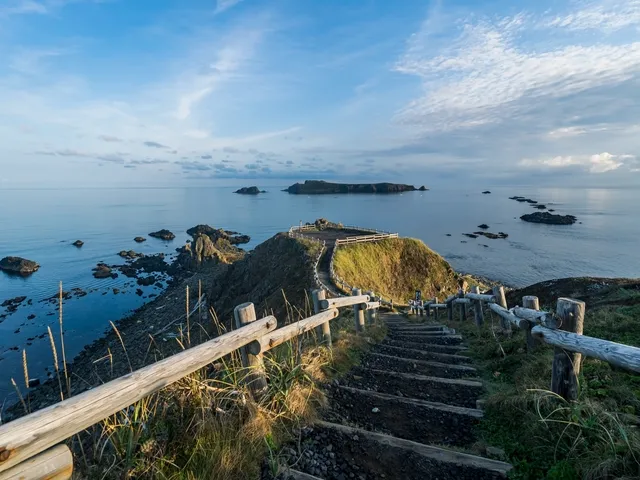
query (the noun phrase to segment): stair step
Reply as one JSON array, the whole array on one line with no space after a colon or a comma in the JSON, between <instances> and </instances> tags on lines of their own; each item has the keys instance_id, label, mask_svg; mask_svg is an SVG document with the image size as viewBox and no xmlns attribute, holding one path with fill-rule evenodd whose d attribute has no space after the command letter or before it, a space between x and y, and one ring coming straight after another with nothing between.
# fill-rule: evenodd
<instances>
[{"instance_id":1,"label":"stair step","mask_svg":"<svg viewBox=\"0 0 640 480\"><path fill-rule=\"evenodd\" d=\"M464 364L472 362L471 358L465 356L459 355L427 351L393 346L389 345L379 344L372 349L373 352L396 356L409 359L426 360L433 360L450 364Z\"/></svg>"},{"instance_id":2,"label":"stair step","mask_svg":"<svg viewBox=\"0 0 640 480\"><path fill-rule=\"evenodd\" d=\"M353 470L355 478L359 472L363 472L367 478L384 478L393 479L400 478L408 480L490 480L504 479L512 466L506 463L448 449L424 444L358 428L323 421L316 423L316 428L328 433L331 444L350 453L351 460L358 468Z\"/></svg>"},{"instance_id":3,"label":"stair step","mask_svg":"<svg viewBox=\"0 0 640 480\"><path fill-rule=\"evenodd\" d=\"M417 342L424 341L425 343L429 343L445 345L457 345L463 342L461 335L425 334L421 333L417 334L396 334L390 333L389 338L396 341L403 342Z\"/></svg>"},{"instance_id":4,"label":"stair step","mask_svg":"<svg viewBox=\"0 0 640 480\"><path fill-rule=\"evenodd\" d=\"M426 375L431 376L449 378L465 378L477 376L477 370L471 366L465 365L457 365L431 361L410 359L378 353L370 353L362 360L362 368L366 367L375 369L393 371Z\"/></svg>"},{"instance_id":5,"label":"stair step","mask_svg":"<svg viewBox=\"0 0 640 480\"><path fill-rule=\"evenodd\" d=\"M391 371L357 367L352 372L341 384L363 390L369 390L398 396L435 402L456 406L471 408L475 408L477 399L483 392L484 386L480 381L453 379L396 372Z\"/></svg>"},{"instance_id":6,"label":"stair step","mask_svg":"<svg viewBox=\"0 0 640 480\"><path fill-rule=\"evenodd\" d=\"M474 429L482 415L482 411L473 409L440 408L431 403L424 404L391 395L378 395L374 392L353 388L338 388L330 390L330 408L323 416L326 420L344 424L356 425L371 431L382 431L400 438L427 443L435 443L453 446L466 446L475 442Z\"/></svg>"},{"instance_id":7,"label":"stair step","mask_svg":"<svg viewBox=\"0 0 640 480\"><path fill-rule=\"evenodd\" d=\"M396 339L385 338L381 344L404 348L415 349L425 351L433 351L449 353L457 353L467 349L467 347L462 345L443 345L434 343L427 340L423 342L411 341L400 341Z\"/></svg>"}]
</instances>

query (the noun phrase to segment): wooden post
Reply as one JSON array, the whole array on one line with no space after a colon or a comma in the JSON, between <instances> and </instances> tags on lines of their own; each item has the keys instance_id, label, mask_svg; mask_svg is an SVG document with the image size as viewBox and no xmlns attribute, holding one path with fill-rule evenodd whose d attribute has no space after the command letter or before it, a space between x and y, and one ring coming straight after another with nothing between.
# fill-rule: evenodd
<instances>
[{"instance_id":1,"label":"wooden post","mask_svg":"<svg viewBox=\"0 0 640 480\"><path fill-rule=\"evenodd\" d=\"M318 338L322 338L322 342L331 348L332 344L330 325L329 320L318 327L316 331ZM314 309L314 313L317 314L324 310L320 306L320 301L326 299L326 291L323 289L315 289L311 291Z\"/></svg>"},{"instance_id":2,"label":"wooden post","mask_svg":"<svg viewBox=\"0 0 640 480\"><path fill-rule=\"evenodd\" d=\"M527 352L533 352L538 344L539 346L539 341L532 335L531 331L534 326L532 322L526 322L525 331L526 336ZM523 307L535 310L539 310L539 301L538 297L534 296L522 296Z\"/></svg>"},{"instance_id":3,"label":"wooden post","mask_svg":"<svg viewBox=\"0 0 640 480\"><path fill-rule=\"evenodd\" d=\"M434 308L434 318L437 322L439 315L439 310L438 308ZM434 297L434 303L437 304L438 304L438 297Z\"/></svg>"},{"instance_id":4,"label":"wooden post","mask_svg":"<svg viewBox=\"0 0 640 480\"><path fill-rule=\"evenodd\" d=\"M447 311L448 321L451 322L453 321L453 305L452 301L450 301L446 303L447 307Z\"/></svg>"},{"instance_id":5,"label":"wooden post","mask_svg":"<svg viewBox=\"0 0 640 480\"><path fill-rule=\"evenodd\" d=\"M354 315L356 331L359 332L364 332L365 326L364 311L360 310L359 304L355 304L353 308L354 308ZM353 288L352 292L352 296L358 296L362 294L361 289Z\"/></svg>"},{"instance_id":6,"label":"wooden post","mask_svg":"<svg viewBox=\"0 0 640 480\"><path fill-rule=\"evenodd\" d=\"M474 303L474 315L476 326L479 328L483 325L483 310L482 301L476 300ZM480 294L480 290L478 286L475 286L472 289L472 293Z\"/></svg>"},{"instance_id":7,"label":"wooden post","mask_svg":"<svg viewBox=\"0 0 640 480\"><path fill-rule=\"evenodd\" d=\"M576 400L578 395L578 378L582 356L580 353L570 352L558 347L554 347L554 356L552 374L551 390L555 393L570 401ZM557 308L556 312L559 319L559 329L562 330L582 335L583 329L585 310L585 303L581 301L564 298L559 298L557 302Z\"/></svg>"},{"instance_id":8,"label":"wooden post","mask_svg":"<svg viewBox=\"0 0 640 480\"><path fill-rule=\"evenodd\" d=\"M466 304L462 303L460 305L460 320L461 322L466 320ZM460 288L458 295L459 298L464 298L464 290Z\"/></svg>"},{"instance_id":9,"label":"wooden post","mask_svg":"<svg viewBox=\"0 0 640 480\"><path fill-rule=\"evenodd\" d=\"M71 478L73 473L73 457L71 452L66 445L61 444L51 448L23 462L4 472L0 473L0 480L19 480L23 479L34 480L46 480L44 479L66 480Z\"/></svg>"},{"instance_id":10,"label":"wooden post","mask_svg":"<svg viewBox=\"0 0 640 480\"><path fill-rule=\"evenodd\" d=\"M367 311L367 323L372 326L375 322L375 318L376 310L374 309L370 309L368 310ZM372 302L375 301L375 294L372 290L366 293L369 295Z\"/></svg>"},{"instance_id":11,"label":"wooden post","mask_svg":"<svg viewBox=\"0 0 640 480\"><path fill-rule=\"evenodd\" d=\"M244 347L240 349L243 366L250 370L245 378L245 382L247 383L254 394L259 395L265 390L267 386L262 353L253 354L248 351L247 347ZM234 315L236 328L239 329L248 324L252 323L256 320L256 316L254 304L249 302L236 306L234 310Z\"/></svg>"},{"instance_id":12,"label":"wooden post","mask_svg":"<svg viewBox=\"0 0 640 480\"><path fill-rule=\"evenodd\" d=\"M497 304L504 308L508 308L505 294L504 287L500 286L493 287L492 292L496 299L496 304ZM511 323L501 317L501 324L503 331L510 334L511 332Z\"/></svg>"}]
</instances>

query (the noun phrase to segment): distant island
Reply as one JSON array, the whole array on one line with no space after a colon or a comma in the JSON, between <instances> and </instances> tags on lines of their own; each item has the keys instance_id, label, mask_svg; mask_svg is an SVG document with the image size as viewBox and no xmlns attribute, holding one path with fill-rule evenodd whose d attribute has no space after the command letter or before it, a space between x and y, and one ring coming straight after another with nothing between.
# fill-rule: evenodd
<instances>
[{"instance_id":1,"label":"distant island","mask_svg":"<svg viewBox=\"0 0 640 480\"><path fill-rule=\"evenodd\" d=\"M429 190L424 186L417 188L411 185L388 183L362 184L344 184L315 180L306 180L303 184L297 183L283 190L291 194L338 194L361 193L375 194L380 193L400 193L410 191L424 191Z\"/></svg>"},{"instance_id":2,"label":"distant island","mask_svg":"<svg viewBox=\"0 0 640 480\"><path fill-rule=\"evenodd\" d=\"M262 193L266 193L266 191L264 191L260 190L257 186L253 186L249 187L244 187L237 190L234 193L238 194L255 195Z\"/></svg>"}]
</instances>

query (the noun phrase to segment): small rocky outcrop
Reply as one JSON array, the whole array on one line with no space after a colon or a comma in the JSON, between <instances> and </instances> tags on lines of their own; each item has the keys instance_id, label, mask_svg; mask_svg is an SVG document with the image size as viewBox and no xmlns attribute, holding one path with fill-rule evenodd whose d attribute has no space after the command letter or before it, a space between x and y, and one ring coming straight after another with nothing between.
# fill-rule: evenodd
<instances>
[{"instance_id":1,"label":"small rocky outcrop","mask_svg":"<svg viewBox=\"0 0 640 480\"><path fill-rule=\"evenodd\" d=\"M482 194L491 194L491 191L490 191L486 190L488 191L483 191Z\"/></svg>"},{"instance_id":2,"label":"small rocky outcrop","mask_svg":"<svg viewBox=\"0 0 640 480\"><path fill-rule=\"evenodd\" d=\"M532 223L538 223L554 225L571 225L577 222L577 218L572 215L562 215L554 214L547 212L534 212L536 213L522 215L520 218L521 220Z\"/></svg>"},{"instance_id":3,"label":"small rocky outcrop","mask_svg":"<svg viewBox=\"0 0 640 480\"><path fill-rule=\"evenodd\" d=\"M427 191L430 189L426 188L424 185L422 186L417 190L422 191Z\"/></svg>"},{"instance_id":4,"label":"small rocky outcrop","mask_svg":"<svg viewBox=\"0 0 640 480\"><path fill-rule=\"evenodd\" d=\"M76 240L72 245L79 248L83 246L84 244L84 242L80 240Z\"/></svg>"},{"instance_id":5,"label":"small rocky outcrop","mask_svg":"<svg viewBox=\"0 0 640 480\"><path fill-rule=\"evenodd\" d=\"M0 262L0 270L7 272L26 276L32 274L40 268L40 265L34 261L26 259L19 257L9 256L3 258Z\"/></svg>"},{"instance_id":6,"label":"small rocky outcrop","mask_svg":"<svg viewBox=\"0 0 640 480\"><path fill-rule=\"evenodd\" d=\"M200 235L208 235L214 243L218 242L220 240L228 241L232 245L244 244L250 242L250 236L240 234L234 231L227 231L223 229L217 229L205 224L201 224L187 230L187 233L195 239Z\"/></svg>"},{"instance_id":7,"label":"small rocky outcrop","mask_svg":"<svg viewBox=\"0 0 640 480\"><path fill-rule=\"evenodd\" d=\"M508 234L504 233L505 232L500 232L497 234L489 232L483 231L474 232L474 233L479 236L483 236L490 239L504 239L508 238Z\"/></svg>"},{"instance_id":8,"label":"small rocky outcrop","mask_svg":"<svg viewBox=\"0 0 640 480\"><path fill-rule=\"evenodd\" d=\"M118 254L120 257L132 260L136 258L144 257L144 254L140 253L136 253L136 252L132 250L126 251L122 250Z\"/></svg>"},{"instance_id":9,"label":"small rocky outcrop","mask_svg":"<svg viewBox=\"0 0 640 480\"><path fill-rule=\"evenodd\" d=\"M476 234L463 233L463 235L469 238L473 238L472 239L478 238L478 235Z\"/></svg>"},{"instance_id":10,"label":"small rocky outcrop","mask_svg":"<svg viewBox=\"0 0 640 480\"><path fill-rule=\"evenodd\" d=\"M103 263L99 263L93 270L93 276L98 279L113 278L114 278L113 275L118 275L113 273L111 268L107 265Z\"/></svg>"},{"instance_id":11,"label":"small rocky outcrop","mask_svg":"<svg viewBox=\"0 0 640 480\"><path fill-rule=\"evenodd\" d=\"M149 286L154 285L157 281L156 277L152 275L150 275L150 276L142 278L137 279L137 284L141 286Z\"/></svg>"},{"instance_id":12,"label":"small rocky outcrop","mask_svg":"<svg viewBox=\"0 0 640 480\"><path fill-rule=\"evenodd\" d=\"M20 296L14 298L5 300L2 304L0 304L1 307L9 307L14 305L18 305L25 301L27 297L25 296Z\"/></svg>"},{"instance_id":13,"label":"small rocky outcrop","mask_svg":"<svg viewBox=\"0 0 640 480\"><path fill-rule=\"evenodd\" d=\"M545 210L547 208L546 205L540 204L535 204L537 205L533 205L533 208L540 210Z\"/></svg>"},{"instance_id":14,"label":"small rocky outcrop","mask_svg":"<svg viewBox=\"0 0 640 480\"><path fill-rule=\"evenodd\" d=\"M256 195L262 193L266 193L266 191L261 190L256 186L253 186L249 187L243 187L235 191L234 193L239 194L252 195Z\"/></svg>"},{"instance_id":15,"label":"small rocky outcrop","mask_svg":"<svg viewBox=\"0 0 640 480\"><path fill-rule=\"evenodd\" d=\"M486 224L482 224L477 226L479 227L477 228L483 229L487 229L490 227Z\"/></svg>"},{"instance_id":16,"label":"small rocky outcrop","mask_svg":"<svg viewBox=\"0 0 640 480\"><path fill-rule=\"evenodd\" d=\"M162 229L160 230L155 232L149 233L150 238L151 237L156 238L168 241L175 239L175 235L170 231L166 229Z\"/></svg>"},{"instance_id":17,"label":"small rocky outcrop","mask_svg":"<svg viewBox=\"0 0 640 480\"><path fill-rule=\"evenodd\" d=\"M145 237L137 236L139 237L135 237L134 240L137 243L142 243L146 241L146 239Z\"/></svg>"},{"instance_id":18,"label":"small rocky outcrop","mask_svg":"<svg viewBox=\"0 0 640 480\"><path fill-rule=\"evenodd\" d=\"M168 272L171 266L165 262L165 255L161 253L160 254L144 256L137 259L130 265L130 268L134 270L141 270L148 273L155 272Z\"/></svg>"}]
</instances>

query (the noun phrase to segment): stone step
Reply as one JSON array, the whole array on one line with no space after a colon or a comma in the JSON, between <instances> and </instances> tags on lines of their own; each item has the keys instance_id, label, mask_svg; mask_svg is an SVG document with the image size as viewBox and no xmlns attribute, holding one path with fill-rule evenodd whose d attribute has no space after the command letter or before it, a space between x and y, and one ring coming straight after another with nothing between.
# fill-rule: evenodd
<instances>
[{"instance_id":1,"label":"stone step","mask_svg":"<svg viewBox=\"0 0 640 480\"><path fill-rule=\"evenodd\" d=\"M399 396L470 408L475 408L477 398L484 392L484 387L481 382L470 380L453 379L366 368L357 367L339 383L343 385L363 390L367 390Z\"/></svg>"},{"instance_id":2,"label":"stone step","mask_svg":"<svg viewBox=\"0 0 640 480\"><path fill-rule=\"evenodd\" d=\"M358 428L323 421L317 423L310 435L324 434L327 443L332 444L332 451L345 452L348 459L345 463L343 471L332 470L324 477L331 480L342 478L357 478L361 475L369 479L437 480L492 480L505 479L512 466L506 463L448 449L424 444Z\"/></svg>"},{"instance_id":3,"label":"stone step","mask_svg":"<svg viewBox=\"0 0 640 480\"><path fill-rule=\"evenodd\" d=\"M409 342L418 343L423 342L444 345L457 345L463 342L461 335L426 334L421 333L411 334L395 334L391 331L388 336L390 339L401 342Z\"/></svg>"},{"instance_id":4,"label":"stone step","mask_svg":"<svg viewBox=\"0 0 640 480\"><path fill-rule=\"evenodd\" d=\"M395 339L393 339L386 337L380 345L388 345L397 347L415 349L423 351L432 351L446 353L458 353L467 349L467 347L463 345L447 345L437 344L427 340L421 342L415 341L402 341Z\"/></svg>"},{"instance_id":5,"label":"stone step","mask_svg":"<svg viewBox=\"0 0 640 480\"><path fill-rule=\"evenodd\" d=\"M466 364L472 362L471 358L465 356L445 353L435 352L392 346L390 345L379 344L373 347L372 352L396 356L409 359L426 360L432 360L444 363L453 364Z\"/></svg>"},{"instance_id":6,"label":"stone step","mask_svg":"<svg viewBox=\"0 0 640 480\"><path fill-rule=\"evenodd\" d=\"M390 395L381 395L376 392L353 388L335 387L329 393L330 407L322 417L328 421L357 426L366 430L383 432L397 437L420 442L462 447L470 445L474 442L474 429L482 415L482 410L455 407L443 408L430 402L422 402Z\"/></svg>"},{"instance_id":7,"label":"stone step","mask_svg":"<svg viewBox=\"0 0 640 480\"><path fill-rule=\"evenodd\" d=\"M477 370L471 366L450 364L432 361L410 359L379 353L370 353L363 358L361 368L368 368L398 372L409 373L446 378L467 378L477 376Z\"/></svg>"}]
</instances>

